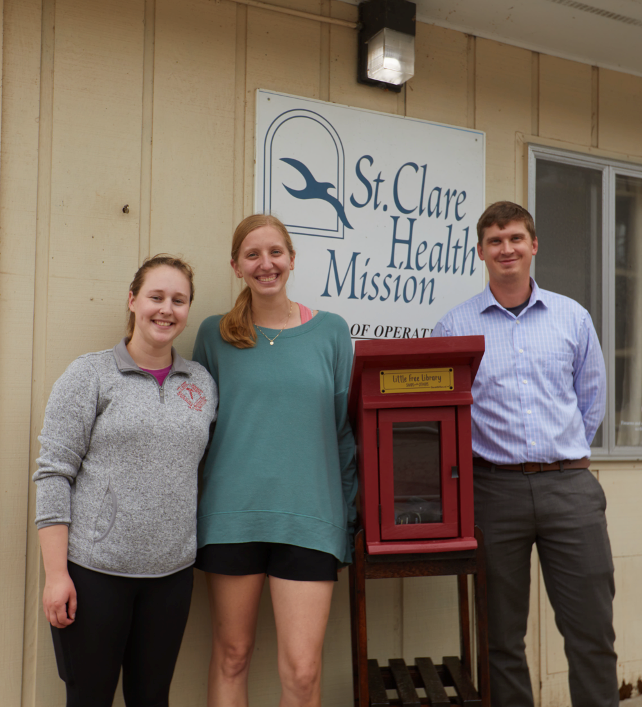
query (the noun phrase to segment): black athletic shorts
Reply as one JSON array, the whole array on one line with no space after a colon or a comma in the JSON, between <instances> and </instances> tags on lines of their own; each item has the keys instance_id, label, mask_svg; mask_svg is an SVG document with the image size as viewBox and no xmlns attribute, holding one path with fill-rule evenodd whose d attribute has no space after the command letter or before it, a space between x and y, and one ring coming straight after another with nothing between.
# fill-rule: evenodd
<instances>
[{"instance_id":1,"label":"black athletic shorts","mask_svg":"<svg viewBox=\"0 0 642 707\"><path fill-rule=\"evenodd\" d=\"M236 576L263 574L283 579L302 581L337 581L337 558L330 554L320 551L288 544L264 542L249 542L247 543L210 544L198 549L195 567L206 572Z\"/></svg>"}]
</instances>

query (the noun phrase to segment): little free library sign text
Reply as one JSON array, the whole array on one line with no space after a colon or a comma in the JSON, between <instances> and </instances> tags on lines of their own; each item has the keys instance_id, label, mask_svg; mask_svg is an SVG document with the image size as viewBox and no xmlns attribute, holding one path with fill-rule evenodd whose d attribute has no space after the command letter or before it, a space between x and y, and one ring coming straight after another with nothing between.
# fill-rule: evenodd
<instances>
[{"instance_id":1,"label":"little free library sign text","mask_svg":"<svg viewBox=\"0 0 642 707\"><path fill-rule=\"evenodd\" d=\"M453 368L427 368L429 369L399 370L380 370L380 389L382 393L418 392L439 391L450 391L454 390L453 373Z\"/></svg>"}]
</instances>

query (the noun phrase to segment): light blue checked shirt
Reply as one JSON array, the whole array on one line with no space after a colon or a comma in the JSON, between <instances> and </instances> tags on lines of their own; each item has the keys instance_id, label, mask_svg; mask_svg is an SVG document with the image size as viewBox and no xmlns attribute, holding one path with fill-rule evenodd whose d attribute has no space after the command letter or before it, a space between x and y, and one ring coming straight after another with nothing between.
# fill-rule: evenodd
<instances>
[{"instance_id":1,"label":"light blue checked shirt","mask_svg":"<svg viewBox=\"0 0 642 707\"><path fill-rule=\"evenodd\" d=\"M487 286L484 291L449 311L436 325L431 336L485 335L485 352L472 389L472 440L473 454L497 464L532 462L548 463L560 460L590 457L590 444L604 416L606 395L606 376L602 351L589 313L575 301L555 293L539 289L531 278L532 291L528 306L516 317L499 304Z\"/></svg>"}]
</instances>

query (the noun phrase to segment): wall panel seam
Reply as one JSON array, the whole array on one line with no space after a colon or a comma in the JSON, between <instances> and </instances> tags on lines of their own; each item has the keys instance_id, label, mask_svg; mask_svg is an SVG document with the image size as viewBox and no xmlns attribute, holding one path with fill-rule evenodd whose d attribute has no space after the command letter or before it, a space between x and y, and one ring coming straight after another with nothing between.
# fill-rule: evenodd
<instances>
[{"instance_id":1,"label":"wall panel seam","mask_svg":"<svg viewBox=\"0 0 642 707\"><path fill-rule=\"evenodd\" d=\"M474 129L476 125L476 37L472 35L467 35L467 123L467 127Z\"/></svg>"},{"instance_id":2,"label":"wall panel seam","mask_svg":"<svg viewBox=\"0 0 642 707\"><path fill-rule=\"evenodd\" d=\"M39 128L35 264L34 275L34 305L31 408L30 453L29 472L33 468L38 452L38 438L44 413L45 398L47 326L51 211L51 192L55 46L55 0L42 0L42 7ZM39 614L40 554L36 528L30 521L35 512L35 488L29 483L29 511L27 521L27 552L23 660L22 707L31 707L35 701L37 650L37 634Z\"/></svg>"},{"instance_id":3,"label":"wall panel seam","mask_svg":"<svg viewBox=\"0 0 642 707\"><path fill-rule=\"evenodd\" d=\"M1 146L2 126L2 98L4 83L4 9L4 0L0 0L0 144Z\"/></svg>"},{"instance_id":4,"label":"wall panel seam","mask_svg":"<svg viewBox=\"0 0 642 707\"><path fill-rule=\"evenodd\" d=\"M330 25L323 23L320 26L320 57L319 96L320 100L329 101L330 85L330 73L331 31L332 29ZM325 16L330 16L331 10L330 0L321 0L321 13Z\"/></svg>"},{"instance_id":5,"label":"wall panel seam","mask_svg":"<svg viewBox=\"0 0 642 707\"><path fill-rule=\"evenodd\" d=\"M144 15L143 83L142 90L141 160L141 168L139 210L139 263L151 255L151 219L152 197L153 159L153 121L154 97L155 43L155 26L156 0L145 0Z\"/></svg>"},{"instance_id":6,"label":"wall panel seam","mask_svg":"<svg viewBox=\"0 0 642 707\"><path fill-rule=\"evenodd\" d=\"M533 135L539 135L539 122L540 100L540 54L533 51L531 65L531 131Z\"/></svg>"},{"instance_id":7,"label":"wall panel seam","mask_svg":"<svg viewBox=\"0 0 642 707\"><path fill-rule=\"evenodd\" d=\"M591 86L591 147L599 147L599 86L600 70L596 65L592 67Z\"/></svg>"},{"instance_id":8,"label":"wall panel seam","mask_svg":"<svg viewBox=\"0 0 642 707\"><path fill-rule=\"evenodd\" d=\"M246 161L246 155L247 107L247 52L248 8L238 4L236 14L235 88L234 133L233 201L232 216L234 228L245 215ZM230 299L232 304L239 292L239 287L231 267L229 271L230 283Z\"/></svg>"}]
</instances>

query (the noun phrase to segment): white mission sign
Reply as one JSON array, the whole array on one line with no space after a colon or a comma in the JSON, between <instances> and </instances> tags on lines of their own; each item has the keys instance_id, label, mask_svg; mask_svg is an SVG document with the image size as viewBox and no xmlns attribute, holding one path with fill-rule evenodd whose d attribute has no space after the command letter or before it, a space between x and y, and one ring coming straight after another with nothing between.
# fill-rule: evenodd
<instances>
[{"instance_id":1,"label":"white mission sign","mask_svg":"<svg viewBox=\"0 0 642 707\"><path fill-rule=\"evenodd\" d=\"M335 312L347 319L353 338L412 338L428 336L439 318L453 306L481 291L485 279L476 251L476 223L484 208L485 136L480 132L260 90L257 94L255 211L277 215L286 225L292 236L297 253L295 270L289 281L289 297L312 308Z\"/></svg>"}]
</instances>

